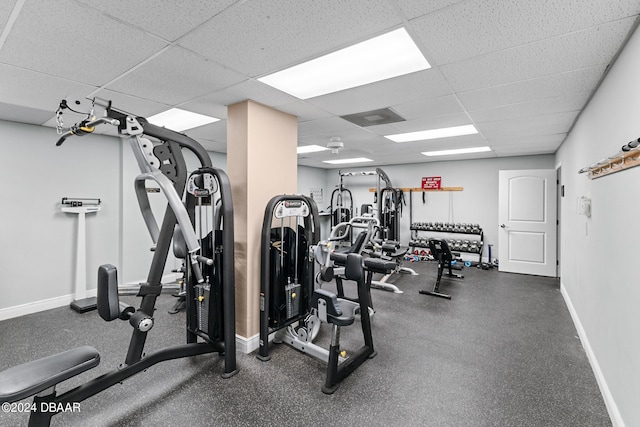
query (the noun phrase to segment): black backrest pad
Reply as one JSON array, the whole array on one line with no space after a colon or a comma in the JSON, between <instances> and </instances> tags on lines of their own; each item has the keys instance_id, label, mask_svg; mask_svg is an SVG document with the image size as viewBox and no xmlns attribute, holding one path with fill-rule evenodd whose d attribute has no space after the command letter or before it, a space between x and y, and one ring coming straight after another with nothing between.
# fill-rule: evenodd
<instances>
[{"instance_id":1,"label":"black backrest pad","mask_svg":"<svg viewBox=\"0 0 640 427\"><path fill-rule=\"evenodd\" d=\"M364 269L362 263L362 256L358 254L352 253L347 254L347 261L345 267L345 277L349 280L358 281L363 280L364 274Z\"/></svg>"},{"instance_id":2,"label":"black backrest pad","mask_svg":"<svg viewBox=\"0 0 640 427\"><path fill-rule=\"evenodd\" d=\"M435 239L431 239L429 242L429 247L431 251L433 256L438 259L442 256L444 260L451 260L452 256L449 246L445 240Z\"/></svg>"},{"instance_id":3,"label":"black backrest pad","mask_svg":"<svg viewBox=\"0 0 640 427\"><path fill-rule=\"evenodd\" d=\"M367 232L366 231L362 231L357 236L355 241L352 245L349 250L349 253L360 253L362 250L364 244L366 243L365 240L367 236Z\"/></svg>"},{"instance_id":4,"label":"black backrest pad","mask_svg":"<svg viewBox=\"0 0 640 427\"><path fill-rule=\"evenodd\" d=\"M119 317L120 311L118 294L117 271L116 267L110 264L104 264L99 267L98 272L97 295L97 307L99 315L106 321L111 321L116 319Z\"/></svg>"},{"instance_id":5,"label":"black backrest pad","mask_svg":"<svg viewBox=\"0 0 640 427\"><path fill-rule=\"evenodd\" d=\"M175 257L179 259L187 259L187 251L186 242L182 233L179 225L176 225L174 230L173 237L173 252Z\"/></svg>"}]
</instances>

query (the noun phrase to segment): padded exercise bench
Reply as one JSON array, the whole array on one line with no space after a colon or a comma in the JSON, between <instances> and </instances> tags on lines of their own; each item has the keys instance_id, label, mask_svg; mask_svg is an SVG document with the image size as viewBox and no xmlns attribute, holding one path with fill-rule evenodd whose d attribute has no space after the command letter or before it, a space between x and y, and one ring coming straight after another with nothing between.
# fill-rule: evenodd
<instances>
[{"instance_id":1,"label":"padded exercise bench","mask_svg":"<svg viewBox=\"0 0 640 427\"><path fill-rule=\"evenodd\" d=\"M447 243L445 240L437 239L431 239L429 242L429 247L432 255L438 263L438 269L437 278L432 291L424 290L419 291L420 294L430 295L448 299L452 299L450 295L439 292L440 284L444 269L448 269L447 277L463 278L463 275L456 274L452 272L453 267L452 266L453 256Z\"/></svg>"},{"instance_id":2,"label":"padded exercise bench","mask_svg":"<svg viewBox=\"0 0 640 427\"><path fill-rule=\"evenodd\" d=\"M88 346L82 346L60 353L35 360L7 369L0 373L0 403L15 402L35 395L34 402L35 409L31 414L29 425L48 425L50 419L54 412L41 412L39 403L51 401L56 397L55 386L59 383L82 373L98 365L101 357L95 348Z\"/></svg>"},{"instance_id":3,"label":"padded exercise bench","mask_svg":"<svg viewBox=\"0 0 640 427\"><path fill-rule=\"evenodd\" d=\"M396 273L406 273L412 275L418 275L413 269L403 266L404 257L409 250L409 247L402 247L398 241L392 240L382 241L378 239L373 242L380 251L375 251L370 252L370 256L374 258L379 258L389 260L394 262L394 268L383 276L380 280L375 281L371 281L371 287L384 290L391 291L395 293L404 293L397 286L388 282L392 275Z\"/></svg>"}]
</instances>

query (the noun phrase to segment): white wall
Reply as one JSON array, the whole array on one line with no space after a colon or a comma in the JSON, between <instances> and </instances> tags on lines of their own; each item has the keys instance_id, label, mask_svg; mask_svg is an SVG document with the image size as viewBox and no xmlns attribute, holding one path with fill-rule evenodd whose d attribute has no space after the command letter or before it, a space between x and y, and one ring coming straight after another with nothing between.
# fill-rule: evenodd
<instances>
[{"instance_id":1,"label":"white wall","mask_svg":"<svg viewBox=\"0 0 640 427\"><path fill-rule=\"evenodd\" d=\"M565 197L562 201L561 230L562 259L561 270L563 292L573 314L594 367L615 425L640 426L640 407L637 400L640 393L640 283L635 268L638 262L637 243L640 239L637 217L640 210L640 167L592 180L576 173L579 169L614 154L627 142L640 136L640 32L636 31L557 153L557 160L562 166L562 181L565 186ZM592 198L592 217L588 218L577 214L577 198L584 196Z\"/></svg>"},{"instance_id":2,"label":"white wall","mask_svg":"<svg viewBox=\"0 0 640 427\"><path fill-rule=\"evenodd\" d=\"M441 176L443 187L463 187L463 191L455 192L425 192L425 204L421 193L414 193L411 197L413 201L413 222L437 222L478 223L484 230L485 245L492 244L492 257L496 259L498 251L498 170L515 169L554 169L554 155L542 155L455 161L445 161L403 165L385 166L381 168L388 176L394 187L421 188L422 177L431 176ZM361 204L368 203L375 205L373 193L369 192L369 188L376 188L377 176L355 176L344 178L344 184L353 194L355 208L359 211ZM403 209L400 225L401 242L407 245L410 239L410 195L405 193L406 205ZM335 171L328 171L328 180L335 187L339 182L339 172ZM342 171L373 170L376 168L346 168ZM482 257L488 257L488 250L486 245ZM333 188L328 190L329 197Z\"/></svg>"},{"instance_id":3,"label":"white wall","mask_svg":"<svg viewBox=\"0 0 640 427\"><path fill-rule=\"evenodd\" d=\"M325 183L327 171L323 169L302 166L298 166L297 172L298 174L298 183L297 185L298 193L303 195L310 196L312 189L323 189L322 193L323 199L322 203L318 203L318 209L323 210L328 204L328 200L327 190L325 187Z\"/></svg>"},{"instance_id":4,"label":"white wall","mask_svg":"<svg viewBox=\"0 0 640 427\"><path fill-rule=\"evenodd\" d=\"M0 148L2 155L0 198L2 205L0 221L0 269L2 276L0 283L0 319L26 313L34 301L53 300L54 307L61 300L70 302L75 289L74 284L77 226L77 216L60 212L59 204L62 197L101 198L102 210L94 214L88 214L86 220L87 258L87 289L95 289L98 265L108 262L116 262L118 258L119 200L119 169L120 145L118 139L97 135L69 139L60 147L54 146L58 137L54 129L30 125L0 121ZM10 309L21 306L23 311Z\"/></svg>"}]
</instances>

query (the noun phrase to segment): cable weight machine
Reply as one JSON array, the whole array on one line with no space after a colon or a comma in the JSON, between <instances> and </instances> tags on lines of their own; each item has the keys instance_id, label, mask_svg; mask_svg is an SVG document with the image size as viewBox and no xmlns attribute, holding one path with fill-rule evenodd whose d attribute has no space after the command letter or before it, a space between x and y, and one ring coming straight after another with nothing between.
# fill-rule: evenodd
<instances>
[{"instance_id":1,"label":"cable weight machine","mask_svg":"<svg viewBox=\"0 0 640 427\"><path fill-rule=\"evenodd\" d=\"M133 328L128 350L123 364L113 370L60 394L56 390L58 384L95 367L100 363L100 356L96 349L86 345L10 368L0 373L0 403L14 402L33 396L34 411L30 413L29 425L48 426L57 411L41 411L40 408L63 408L91 397L139 373L160 362L191 356L216 353L224 357L223 379L237 374L235 340L234 246L233 212L230 183L224 171L213 167L209 155L199 143L183 134L150 124L146 119L111 108L111 102L94 98L93 103L105 108L104 118L96 118L93 113L93 107L85 119L65 130L59 121L57 147L72 135L81 136L94 132L96 126L103 124L117 126L119 135L131 147L141 172L135 179L135 191L143 218L154 243L154 252L146 282L141 284L138 293L141 301L138 309L118 301L117 268L108 264L102 265L98 272L97 306L99 315L106 321L120 320L127 321ZM162 276L172 242L177 234L184 240L185 260L188 277L187 289L192 292L187 299L186 342L145 354L144 348L147 337L155 322L155 303L162 290ZM214 180L221 205L216 211L221 227L216 227L213 254L204 247L194 228L196 195L207 180ZM167 201L167 208L159 227L150 206L145 184L148 180L156 182ZM183 197L188 178L183 151L193 153L201 167L194 174L203 178L193 178L194 186L183 204ZM146 393L134 384L122 393ZM210 295L216 287L220 288L221 303ZM60 119L67 102L61 102L56 116ZM195 296L209 285L209 298L204 294Z\"/></svg>"},{"instance_id":2,"label":"cable weight machine","mask_svg":"<svg viewBox=\"0 0 640 427\"><path fill-rule=\"evenodd\" d=\"M318 243L320 232L318 210L312 199L301 195L284 195L272 197L265 210L261 240L260 334L259 359L263 361L270 360L269 349L269 334L280 331L277 340L287 342L296 348L310 345L321 324L313 315L309 307L309 298L313 292L314 282L314 271L310 248ZM299 322L305 323L300 325L295 325Z\"/></svg>"},{"instance_id":3,"label":"cable weight machine","mask_svg":"<svg viewBox=\"0 0 640 427\"><path fill-rule=\"evenodd\" d=\"M326 376L322 391L327 394L333 393L339 386L340 382L365 361L375 356L369 315L370 299L361 255L353 253L344 255L345 280L357 281L358 302L346 300L324 289L314 289L313 253L320 232L317 208L313 200L305 196L284 196L273 197L265 209L261 245L260 336L258 360L269 361L269 335L275 332L274 342L282 342L323 362L326 366ZM364 345L349 355L340 347L340 329L354 324L358 310L360 316ZM328 323L332 328L330 345L328 349L313 343L322 323Z\"/></svg>"}]
</instances>

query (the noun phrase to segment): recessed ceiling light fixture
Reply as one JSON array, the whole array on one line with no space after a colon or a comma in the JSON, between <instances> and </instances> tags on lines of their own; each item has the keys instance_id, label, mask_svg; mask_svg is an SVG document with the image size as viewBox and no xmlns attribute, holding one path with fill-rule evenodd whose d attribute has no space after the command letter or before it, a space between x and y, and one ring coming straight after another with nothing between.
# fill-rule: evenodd
<instances>
[{"instance_id":1,"label":"recessed ceiling light fixture","mask_svg":"<svg viewBox=\"0 0 640 427\"><path fill-rule=\"evenodd\" d=\"M351 158L349 159L329 160L323 161L324 163L333 164L338 164L357 163L369 162L373 161L373 160L366 158Z\"/></svg>"},{"instance_id":2,"label":"recessed ceiling light fixture","mask_svg":"<svg viewBox=\"0 0 640 427\"><path fill-rule=\"evenodd\" d=\"M176 108L173 108L147 118L148 122L155 125L164 127L178 132L194 128L221 120L217 118L196 113Z\"/></svg>"},{"instance_id":3,"label":"recessed ceiling light fixture","mask_svg":"<svg viewBox=\"0 0 640 427\"><path fill-rule=\"evenodd\" d=\"M477 134L478 132L474 125L463 125L465 126L460 126L428 130L390 135L386 135L385 137L397 143L415 141L434 139L466 135Z\"/></svg>"},{"instance_id":4,"label":"recessed ceiling light fixture","mask_svg":"<svg viewBox=\"0 0 640 427\"><path fill-rule=\"evenodd\" d=\"M301 99L306 99L391 78L431 68L429 64L407 32L404 27L390 32L328 54L260 78L258 80L275 88Z\"/></svg>"},{"instance_id":5,"label":"recessed ceiling light fixture","mask_svg":"<svg viewBox=\"0 0 640 427\"><path fill-rule=\"evenodd\" d=\"M305 146L298 146L297 149L297 154L303 154L317 152L328 150L328 148L326 147L321 146L317 145L307 145Z\"/></svg>"},{"instance_id":6,"label":"recessed ceiling light fixture","mask_svg":"<svg viewBox=\"0 0 640 427\"><path fill-rule=\"evenodd\" d=\"M474 147L459 149L444 150L427 152L422 152L423 155L428 156L440 156L462 154L473 153L486 152L491 151L490 147L486 146L482 146L480 147Z\"/></svg>"}]
</instances>

